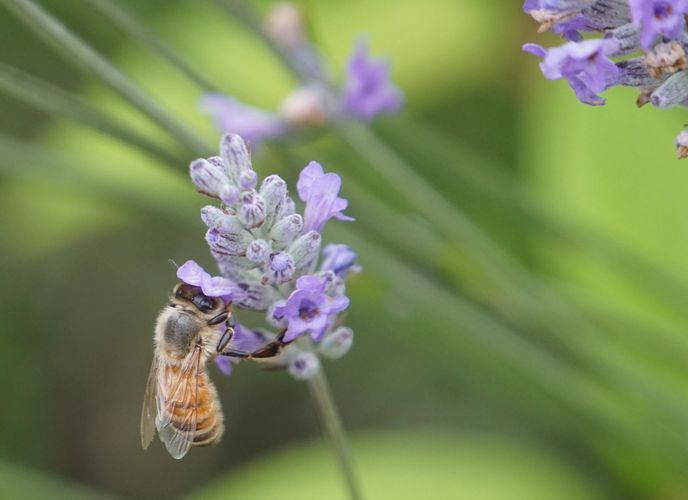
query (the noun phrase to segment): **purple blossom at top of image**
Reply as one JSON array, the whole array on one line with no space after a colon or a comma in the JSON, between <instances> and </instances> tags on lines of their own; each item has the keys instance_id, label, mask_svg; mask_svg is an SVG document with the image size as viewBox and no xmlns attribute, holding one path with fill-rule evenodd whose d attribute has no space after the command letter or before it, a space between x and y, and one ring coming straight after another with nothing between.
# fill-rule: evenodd
<instances>
[{"instance_id":1,"label":"purple blossom at top of image","mask_svg":"<svg viewBox=\"0 0 688 500\"><path fill-rule=\"evenodd\" d=\"M275 110L270 111L246 104L231 96L216 94L207 94L201 98L201 109L212 117L219 131L239 134L254 147L262 141L287 139L304 130L315 129L328 124L349 120L356 120L368 123L380 115L399 112L405 102L402 91L391 81L389 60L374 60L370 55L367 41L360 39L354 46L347 66L343 84L339 86L333 84L319 49L309 38L304 27L302 12L295 4L282 3L275 6L268 14L263 28L267 37L273 41L290 61L301 81L301 86L289 93Z\"/></svg>"},{"instance_id":2,"label":"purple blossom at top of image","mask_svg":"<svg viewBox=\"0 0 688 500\"><path fill-rule=\"evenodd\" d=\"M177 271L178 278L186 283L201 287L204 294L222 298L238 308L264 312L267 323L285 332L284 341L289 343L280 358L282 364L296 378L309 378L315 371L319 354L333 359L344 354L351 345L353 334L350 329L342 330L338 317L349 305L345 283L351 272L360 270L355 252L347 245L331 244L321 251L323 230L328 220L353 221L342 212L348 205L347 199L340 197L341 179L337 173L327 172L318 162L311 162L302 170L297 183L297 190L304 207L303 215L298 213L285 181L277 175L266 176L261 182L252 166L246 143L237 134L225 134L220 141L220 155L191 162L189 172L200 193L218 201L219 205L207 205L201 209L201 219L207 227L206 241L219 269L220 276L212 276L194 261L187 261ZM258 331L239 324L240 333L231 345L277 338L278 332ZM298 345L293 341L307 334L314 342L311 350ZM218 358L219 367L226 373L231 372L232 364Z\"/></svg>"},{"instance_id":3,"label":"purple blossom at top of image","mask_svg":"<svg viewBox=\"0 0 688 500\"><path fill-rule=\"evenodd\" d=\"M525 0L522 9L540 24L540 32L549 30L561 35L568 41L558 47L547 49L537 44L524 44L523 49L542 58L540 67L547 80L566 79L579 99L588 105L602 105L606 101L598 94L615 85L638 88L637 106L642 106L649 103L656 107L665 108L688 105L688 86L686 48L688 41L686 30L686 16L688 12L688 0ZM688 157L688 148L682 145L685 141L682 132L676 142L679 159ZM599 32L601 37L583 39L581 32Z\"/></svg>"},{"instance_id":4,"label":"purple blossom at top of image","mask_svg":"<svg viewBox=\"0 0 688 500\"><path fill-rule=\"evenodd\" d=\"M644 50L650 49L659 36L670 39L681 39L686 25L685 20L685 15L688 11L688 2L684 0L629 0L630 9L633 21L641 31L641 45Z\"/></svg>"}]
</instances>

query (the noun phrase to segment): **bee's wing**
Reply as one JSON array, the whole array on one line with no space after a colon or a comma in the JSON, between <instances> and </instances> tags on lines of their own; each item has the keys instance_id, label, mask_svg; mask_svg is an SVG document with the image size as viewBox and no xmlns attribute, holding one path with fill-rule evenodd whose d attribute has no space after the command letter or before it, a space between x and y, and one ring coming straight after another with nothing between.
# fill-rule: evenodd
<instances>
[{"instance_id":1,"label":"bee's wing","mask_svg":"<svg viewBox=\"0 0 688 500\"><path fill-rule=\"evenodd\" d=\"M148 448L155 434L155 420L157 412L156 392L158 373L158 367L157 356L154 356L151 366L145 390L141 418L140 427L141 443L144 450Z\"/></svg>"},{"instance_id":2,"label":"bee's wing","mask_svg":"<svg viewBox=\"0 0 688 500\"><path fill-rule=\"evenodd\" d=\"M159 410L156 422L159 437L173 458L180 459L187 453L192 445L195 435L197 423L197 414L198 382L202 353L200 348L195 348L185 358L179 371L172 376L171 380L164 381L159 380L157 401Z\"/></svg>"}]
</instances>

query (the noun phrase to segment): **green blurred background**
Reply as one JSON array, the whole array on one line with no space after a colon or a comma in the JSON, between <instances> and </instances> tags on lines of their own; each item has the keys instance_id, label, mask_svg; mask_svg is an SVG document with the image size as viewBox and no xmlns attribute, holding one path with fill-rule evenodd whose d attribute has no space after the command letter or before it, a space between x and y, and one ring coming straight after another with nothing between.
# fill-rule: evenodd
<instances>
[{"instance_id":1,"label":"green blurred background","mask_svg":"<svg viewBox=\"0 0 688 500\"><path fill-rule=\"evenodd\" d=\"M552 35L539 35L518 1L436 0L302 2L315 37L339 78L356 35L368 34L373 53L392 58L394 79L408 96L402 115L378 120L373 133L454 206L443 218L473 221L499 257L491 259L470 232L442 234L373 165L388 158L374 144L347 142L327 133L297 145L264 149L253 156L259 176L277 172L291 182L309 159L341 173L355 224L330 223L328 237L357 247L365 272L350 279L348 322L357 334L353 351L326 369L346 426L352 436L354 457L367 499L489 499L688 498L688 338L688 228L685 165L674 160L673 138L685 120L679 111L637 110L633 90L614 89L605 108L580 105L564 82L544 82L535 59L519 51L525 41L559 44ZM141 400L150 362L152 324L176 278L167 260L194 259L212 268L197 210L205 203L185 177L190 153L176 165L162 165L119 141L0 93L0 374L0 498L345 498L333 457L327 451L306 386L282 373L265 372L244 363L229 380L214 373L226 414L227 432L219 447L193 451L181 462L172 460L157 441L146 453L140 449L138 430ZM118 2L187 58L221 89L253 104L273 109L296 82L256 37L210 1L128 0ZM42 0L43 5L211 143L220 137L197 106L200 90L82 0ZM134 130L176 151L177 144L99 82L46 45L0 2L0 61L80 95Z\"/></svg>"}]
</instances>

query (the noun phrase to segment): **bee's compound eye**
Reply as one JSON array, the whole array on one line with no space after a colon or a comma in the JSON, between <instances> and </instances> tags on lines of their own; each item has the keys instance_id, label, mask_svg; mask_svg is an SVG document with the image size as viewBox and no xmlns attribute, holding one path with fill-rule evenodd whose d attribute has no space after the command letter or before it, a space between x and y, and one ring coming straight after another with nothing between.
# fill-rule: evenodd
<instances>
[{"instance_id":1,"label":"bee's compound eye","mask_svg":"<svg viewBox=\"0 0 688 500\"><path fill-rule=\"evenodd\" d=\"M200 310L204 312L208 312L214 309L216 304L215 300L206 296L201 294L198 294L193 297L192 301L196 307Z\"/></svg>"}]
</instances>

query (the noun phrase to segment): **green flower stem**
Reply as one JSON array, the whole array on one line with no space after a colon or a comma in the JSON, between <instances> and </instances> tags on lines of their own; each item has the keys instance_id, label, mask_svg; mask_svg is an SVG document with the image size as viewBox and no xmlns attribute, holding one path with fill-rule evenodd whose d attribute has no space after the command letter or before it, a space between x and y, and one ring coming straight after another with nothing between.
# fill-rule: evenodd
<instances>
[{"instance_id":1,"label":"green flower stem","mask_svg":"<svg viewBox=\"0 0 688 500\"><path fill-rule=\"evenodd\" d=\"M172 154L169 149L161 146L147 139L144 135L134 132L126 125L119 123L116 119L109 116L76 94L63 90L49 83L24 73L19 70L0 62L0 91L42 111L67 118L88 126L146 153L156 160L171 164L184 163L184 157L180 154Z\"/></svg>"},{"instance_id":2,"label":"green flower stem","mask_svg":"<svg viewBox=\"0 0 688 500\"><path fill-rule=\"evenodd\" d=\"M410 205L463 248L472 259L507 293L514 304L518 304L562 343L578 355L594 363L598 370L611 378L628 392L646 404L660 406L682 425L688 425L688 406L660 384L652 383L653 376L647 368L637 366L634 362L622 360L618 353L599 348L597 340L605 335L576 308L566 301L549 285L524 269L518 261L503 251L402 159L364 127L341 127L337 130L355 151L372 167L377 169Z\"/></svg>"},{"instance_id":3,"label":"green flower stem","mask_svg":"<svg viewBox=\"0 0 688 500\"><path fill-rule=\"evenodd\" d=\"M483 199L489 199L502 206L505 210L522 218L528 224L543 230L554 237L583 250L589 256L598 258L611 268L619 270L622 275L631 279L643 290L660 299L663 305L670 306L684 318L688 302L688 284L644 256L612 239L609 235L589 227L583 227L561 214L552 214L552 209L535 198L519 182L492 163L479 156L468 151L430 125L418 119L406 115L397 117L384 127L385 135L393 137L395 143L403 144L439 166L437 178L449 176L455 177L467 188Z\"/></svg>"},{"instance_id":4,"label":"green flower stem","mask_svg":"<svg viewBox=\"0 0 688 500\"><path fill-rule=\"evenodd\" d=\"M173 184L157 190L151 190L148 185L129 182L119 176L105 176L91 163L85 163L83 158L32 143L0 135L0 172L7 176L100 201L109 200L115 207L132 208L137 212L149 212L178 221L187 220L191 225L196 223L197 204L193 197L188 196L189 191L183 187L175 188ZM169 199L174 199L176 203L169 203ZM100 163L100 167L106 166Z\"/></svg>"},{"instance_id":5,"label":"green flower stem","mask_svg":"<svg viewBox=\"0 0 688 500\"><path fill-rule=\"evenodd\" d=\"M354 471L348 441L323 367L321 365L318 371L308 382L313 399L325 432L332 447L345 481L349 496L353 500L359 500L363 499Z\"/></svg>"},{"instance_id":6,"label":"green flower stem","mask_svg":"<svg viewBox=\"0 0 688 500\"><path fill-rule=\"evenodd\" d=\"M262 28L261 20L258 13L253 5L243 0L211 0L217 5L239 21L256 36L263 41L265 45L292 74L297 79L303 81L303 76L298 65L289 57L288 53L284 50L271 39Z\"/></svg>"},{"instance_id":7,"label":"green flower stem","mask_svg":"<svg viewBox=\"0 0 688 500\"><path fill-rule=\"evenodd\" d=\"M209 92L219 92L218 88L208 79L193 67L193 65L162 39L157 36L148 28L116 2L111 0L88 0L88 2L106 18L115 25L165 60L191 81L203 90Z\"/></svg>"},{"instance_id":8,"label":"green flower stem","mask_svg":"<svg viewBox=\"0 0 688 500\"><path fill-rule=\"evenodd\" d=\"M8 8L16 13L27 25L64 55L67 60L98 76L104 83L130 103L135 108L178 140L194 154L203 156L211 153L214 148L195 132L172 115L148 94L96 51L75 35L56 19L31 0L1 0Z\"/></svg>"},{"instance_id":9,"label":"green flower stem","mask_svg":"<svg viewBox=\"0 0 688 500\"><path fill-rule=\"evenodd\" d=\"M650 406L647 412L628 402L629 393L619 392L591 374L584 374L564 361L522 338L508 326L496 320L485 311L435 283L426 276L356 234L348 228L338 226L330 229L337 239L350 243L364 256L366 269L412 304L423 304L436 316L456 327L433 331L433 341L412 339L414 349L426 353L450 370L455 369L456 361L450 353L465 347L458 339L463 335L467 336L497 359L526 377L531 384L542 389L550 397L558 401L576 417L585 419L587 423L578 422L572 432L581 432L581 438L594 447L600 446L590 434L590 425L601 430L601 436L616 436L624 443L628 437L654 449L660 455L670 451L686 460L688 456L688 442L673 430L682 429L684 425L666 427L664 412L655 413L656 408Z\"/></svg>"}]
</instances>

